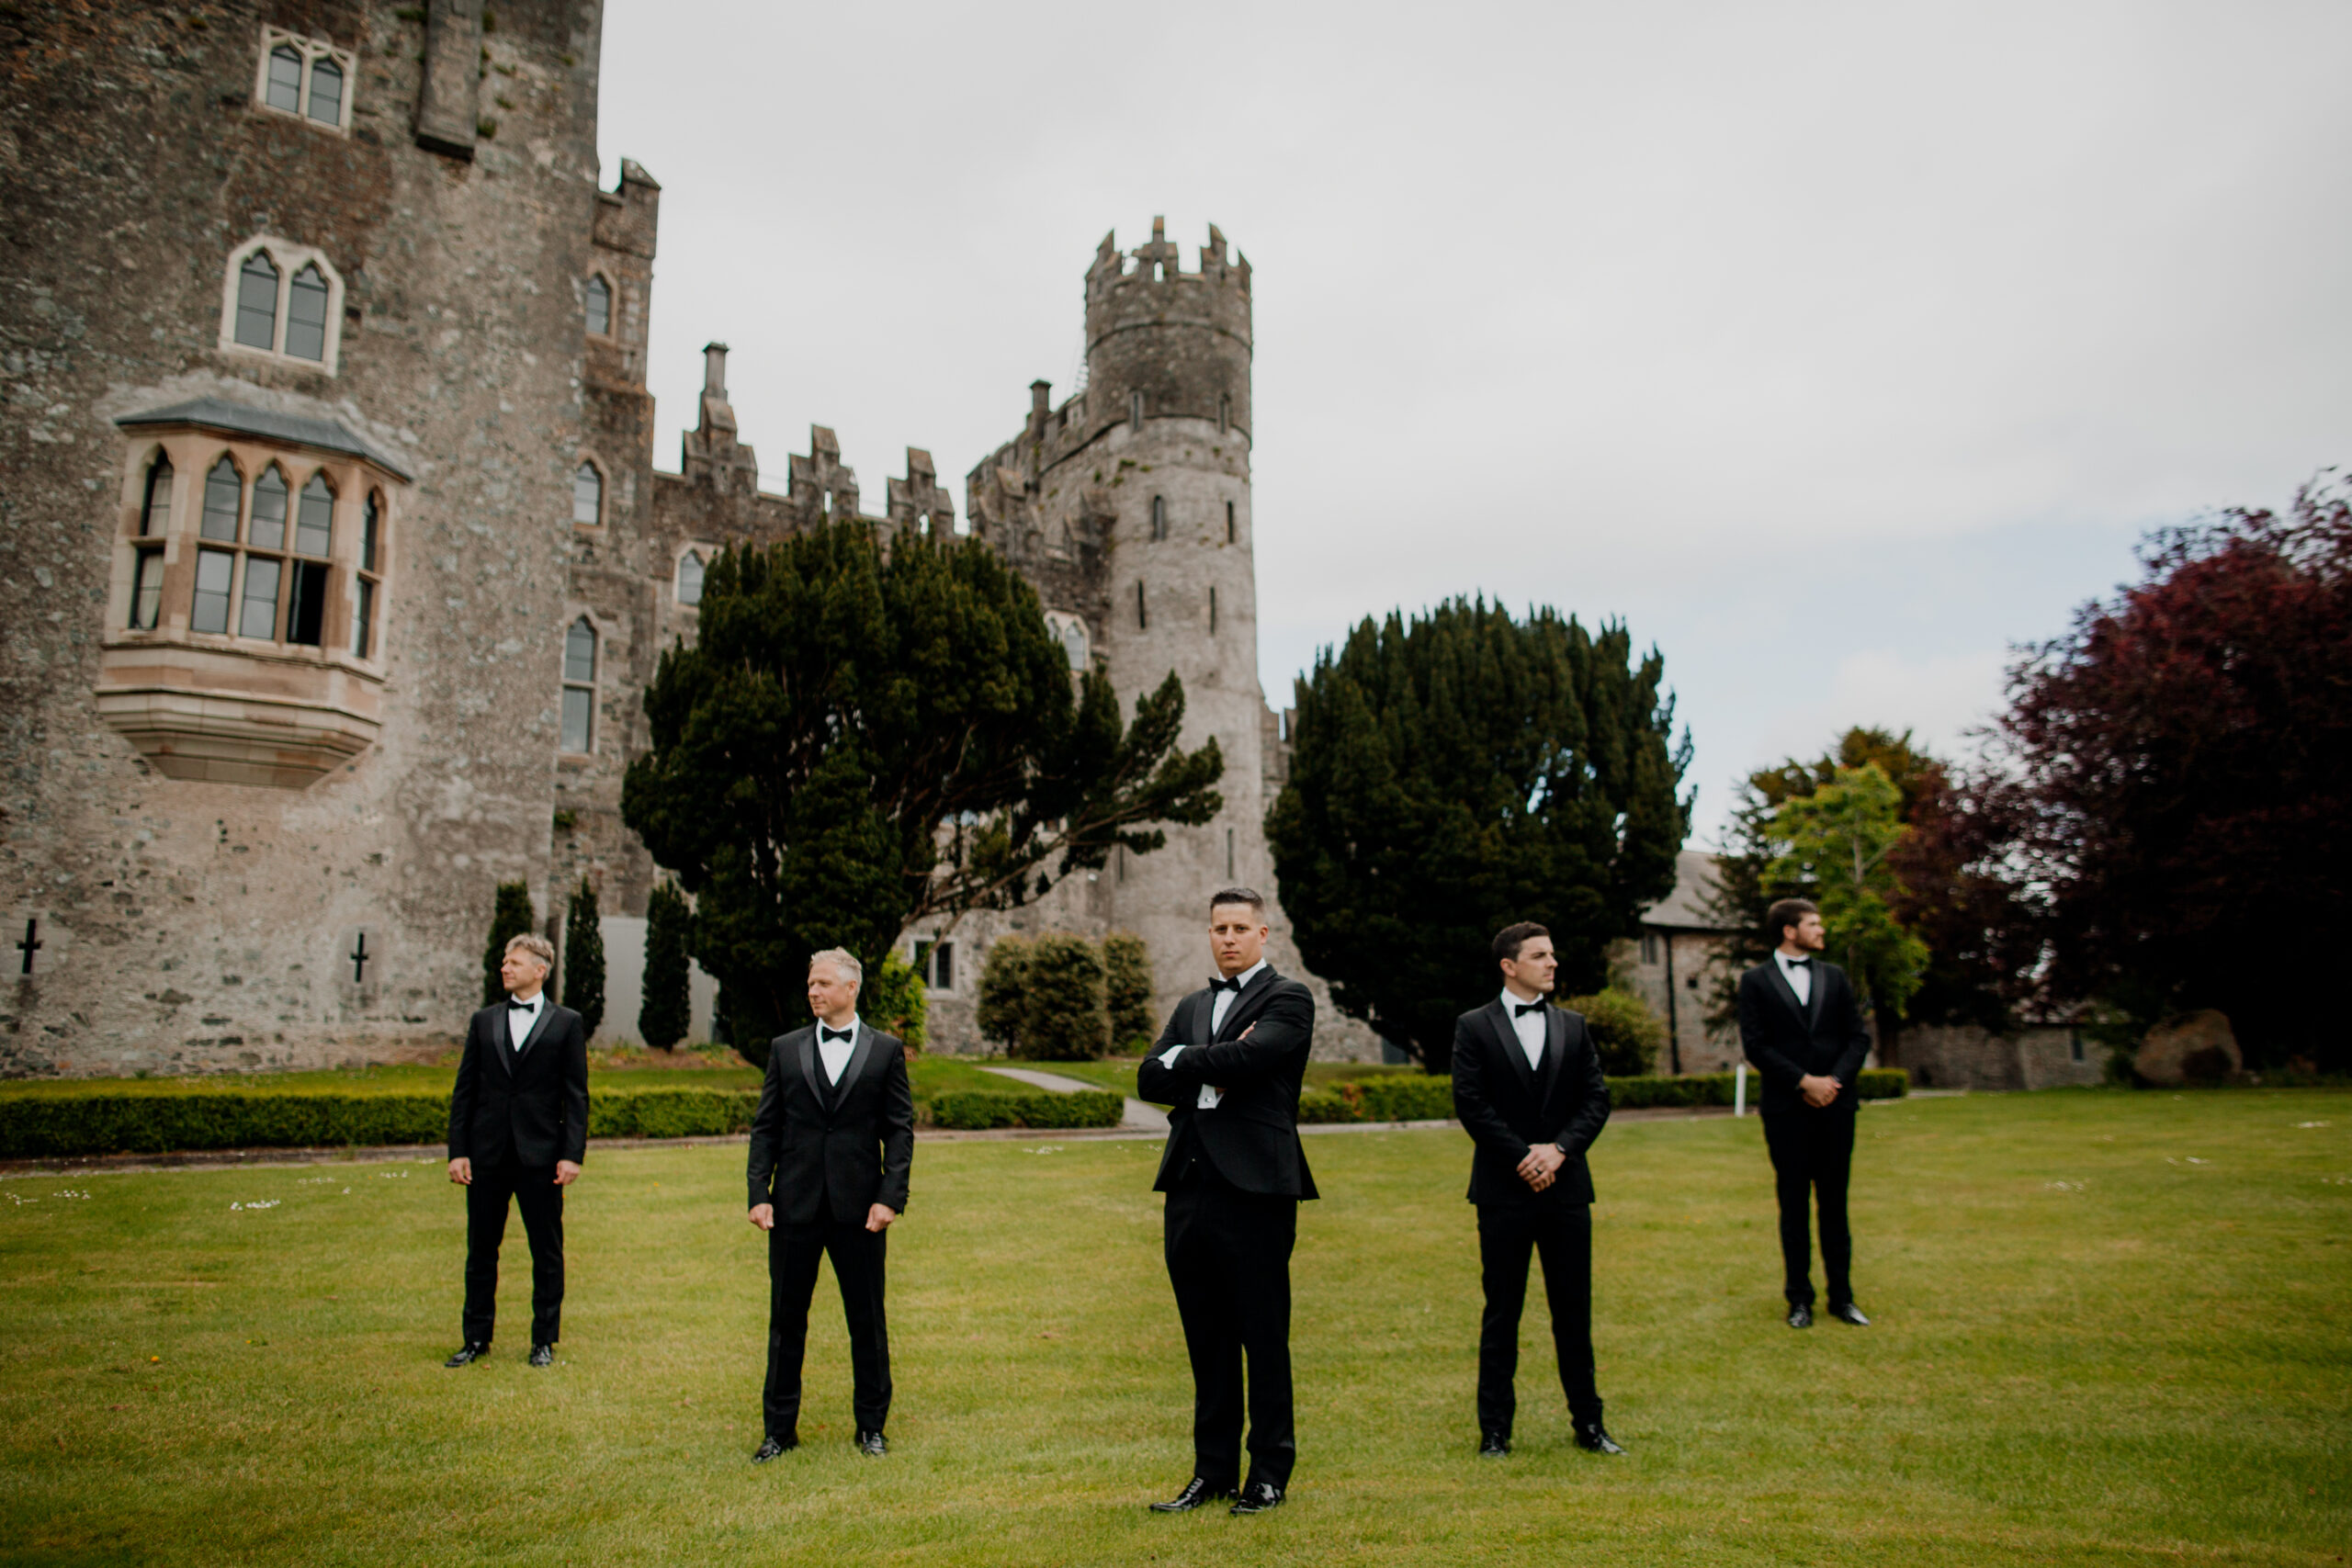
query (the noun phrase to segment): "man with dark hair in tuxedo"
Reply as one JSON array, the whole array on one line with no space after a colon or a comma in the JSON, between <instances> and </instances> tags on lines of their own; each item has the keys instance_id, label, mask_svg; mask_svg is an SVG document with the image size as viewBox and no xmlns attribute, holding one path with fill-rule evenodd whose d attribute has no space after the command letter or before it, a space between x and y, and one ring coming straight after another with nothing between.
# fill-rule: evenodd
<instances>
[{"instance_id":1,"label":"man with dark hair in tuxedo","mask_svg":"<svg viewBox=\"0 0 2352 1568\"><path fill-rule=\"evenodd\" d=\"M1611 1103L1600 1060L1581 1014L1550 1005L1558 962L1546 928L1524 921L1504 928L1492 942L1503 985L1499 998L1458 1017L1453 1054L1453 1087L1457 1117L1476 1145L1467 1200L1476 1207L1484 1298L1476 1402L1483 1458L1509 1455L1513 1425L1518 1341L1532 1252L1541 1259L1559 1372L1577 1445L1594 1452L1623 1453L1604 1427L1591 1339L1591 1208L1595 1196L1585 1155L1610 1118Z\"/></svg>"},{"instance_id":2,"label":"man with dark hair in tuxedo","mask_svg":"<svg viewBox=\"0 0 2352 1568\"><path fill-rule=\"evenodd\" d=\"M532 1368L552 1365L564 1290L563 1190L581 1175L588 1125L587 1034L581 1014L555 1004L543 990L555 956L547 938L525 933L508 942L500 970L509 998L472 1015L452 1096L447 1147L449 1179L467 1189L468 1239L461 1346L444 1366L463 1368L488 1354L493 1333L499 1256L511 1201L521 1213L533 1262Z\"/></svg>"},{"instance_id":3,"label":"man with dark hair in tuxedo","mask_svg":"<svg viewBox=\"0 0 2352 1568\"><path fill-rule=\"evenodd\" d=\"M1742 976L1736 998L1746 1056L1763 1076L1763 1128L1776 1177L1788 1325L1802 1329L1813 1324L1809 1212L1816 1193L1829 1315L1858 1327L1870 1322L1854 1303L1850 1276L1851 1246L1847 1201L1859 1103L1857 1078L1872 1043L1852 985L1842 969L1819 958L1827 942L1818 907L1803 898L1784 898L1771 905L1766 916L1767 935L1777 943L1771 957Z\"/></svg>"},{"instance_id":4,"label":"man with dark hair in tuxedo","mask_svg":"<svg viewBox=\"0 0 2352 1568\"><path fill-rule=\"evenodd\" d=\"M1166 1196L1163 1247L1195 1385L1193 1477L1173 1498L1150 1505L1155 1512L1178 1513L1232 1497L1231 1515L1262 1514L1283 1502L1295 1458L1289 1339L1289 1260L1295 1238L1297 1204L1317 1196L1296 1130L1297 1103L1313 1036L1315 1003L1304 984L1279 976L1265 962L1264 899L1251 889L1232 886L1212 896L1209 941L1217 974L1207 987L1182 998L1138 1073L1139 1098L1170 1105L1170 1134L1154 1188ZM1248 1477L1239 1476L1247 1359Z\"/></svg>"},{"instance_id":5,"label":"man with dark hair in tuxedo","mask_svg":"<svg viewBox=\"0 0 2352 1568\"><path fill-rule=\"evenodd\" d=\"M771 1310L763 1409L763 1438L752 1461L764 1464L797 1446L808 1313L820 1260L830 1255L842 1302L852 1349L854 1447L866 1457L888 1452L884 1431L892 1396L885 1307L886 1232L908 1205L915 1115L903 1043L863 1022L856 1010L863 967L854 955L836 947L811 955L806 992L816 1023L774 1040L751 1133L748 1164L749 1223L768 1235Z\"/></svg>"}]
</instances>

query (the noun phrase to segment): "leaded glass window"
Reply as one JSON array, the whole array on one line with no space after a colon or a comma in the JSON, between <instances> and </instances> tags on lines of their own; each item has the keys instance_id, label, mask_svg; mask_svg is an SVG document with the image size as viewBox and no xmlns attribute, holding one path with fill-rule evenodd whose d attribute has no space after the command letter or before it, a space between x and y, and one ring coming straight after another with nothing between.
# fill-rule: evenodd
<instances>
[{"instance_id":1,"label":"leaded glass window","mask_svg":"<svg viewBox=\"0 0 2352 1568\"><path fill-rule=\"evenodd\" d=\"M605 335L610 333L612 296L611 288L601 276L592 276L586 285L586 306L587 330L594 334Z\"/></svg>"},{"instance_id":2,"label":"leaded glass window","mask_svg":"<svg viewBox=\"0 0 2352 1568\"><path fill-rule=\"evenodd\" d=\"M564 657L560 747L567 753L586 754L593 750L594 694L598 637L593 627L584 618L571 626L567 632Z\"/></svg>"},{"instance_id":3,"label":"leaded glass window","mask_svg":"<svg viewBox=\"0 0 2352 1568\"><path fill-rule=\"evenodd\" d=\"M198 633L225 633L228 629L230 600L235 557L231 552L206 549L198 550L190 626Z\"/></svg>"},{"instance_id":4,"label":"leaded glass window","mask_svg":"<svg viewBox=\"0 0 2352 1568\"><path fill-rule=\"evenodd\" d=\"M575 470L572 521L577 525L596 525L602 522L603 479L594 464L582 461Z\"/></svg>"},{"instance_id":5,"label":"leaded glass window","mask_svg":"<svg viewBox=\"0 0 2352 1568\"><path fill-rule=\"evenodd\" d=\"M276 636L278 598L282 574L282 563L275 558L250 556L245 558L243 589L236 635L249 639L270 640Z\"/></svg>"},{"instance_id":6,"label":"leaded glass window","mask_svg":"<svg viewBox=\"0 0 2352 1568\"><path fill-rule=\"evenodd\" d=\"M352 650L355 656L365 659L371 656L375 583L363 579L356 583L357 592Z\"/></svg>"},{"instance_id":7,"label":"leaded glass window","mask_svg":"<svg viewBox=\"0 0 2352 1568\"><path fill-rule=\"evenodd\" d=\"M269 56L266 100L269 107L289 112L299 112L300 106L300 88L303 64L302 54L291 46L280 45L272 50Z\"/></svg>"},{"instance_id":8,"label":"leaded glass window","mask_svg":"<svg viewBox=\"0 0 2352 1568\"><path fill-rule=\"evenodd\" d=\"M238 537L243 487L241 478L230 458L224 455L210 470L206 480L200 534L206 539L232 542Z\"/></svg>"},{"instance_id":9,"label":"leaded glass window","mask_svg":"<svg viewBox=\"0 0 2352 1568\"><path fill-rule=\"evenodd\" d=\"M243 345L266 350L274 349L279 272L266 252L256 251L240 267L233 341Z\"/></svg>"},{"instance_id":10,"label":"leaded glass window","mask_svg":"<svg viewBox=\"0 0 2352 1568\"><path fill-rule=\"evenodd\" d=\"M363 511L363 536L361 543L360 566L363 570L373 572L378 570L378 561L380 519L380 499L372 491L367 499Z\"/></svg>"},{"instance_id":11,"label":"leaded glass window","mask_svg":"<svg viewBox=\"0 0 2352 1568\"><path fill-rule=\"evenodd\" d=\"M322 558L330 554L334 495L322 474L314 474L306 483L300 494L295 547L297 554Z\"/></svg>"},{"instance_id":12,"label":"leaded glass window","mask_svg":"<svg viewBox=\"0 0 2352 1568\"><path fill-rule=\"evenodd\" d=\"M289 293L285 351L289 356L323 362L330 294L327 281L315 264L304 266L292 279Z\"/></svg>"},{"instance_id":13,"label":"leaded glass window","mask_svg":"<svg viewBox=\"0 0 2352 1568\"><path fill-rule=\"evenodd\" d=\"M142 536L160 536L167 531L172 491L173 469L168 458L159 454L149 471L144 502L141 513L140 531Z\"/></svg>"},{"instance_id":14,"label":"leaded glass window","mask_svg":"<svg viewBox=\"0 0 2352 1568\"><path fill-rule=\"evenodd\" d=\"M255 548L276 550L284 548L288 510L288 486L282 473L274 463L266 469L254 485L247 543Z\"/></svg>"},{"instance_id":15,"label":"leaded glass window","mask_svg":"<svg viewBox=\"0 0 2352 1568\"><path fill-rule=\"evenodd\" d=\"M676 597L679 604L684 605L697 605L702 596L706 572L704 564L698 553L690 549L680 559L677 570Z\"/></svg>"},{"instance_id":16,"label":"leaded glass window","mask_svg":"<svg viewBox=\"0 0 2352 1568\"><path fill-rule=\"evenodd\" d=\"M164 557L160 549L150 548L139 551L136 560L130 626L131 629L153 630L158 624Z\"/></svg>"},{"instance_id":17,"label":"leaded glass window","mask_svg":"<svg viewBox=\"0 0 2352 1568\"><path fill-rule=\"evenodd\" d=\"M308 107L309 118L331 126L340 126L344 86L343 71L332 59L321 57L312 63Z\"/></svg>"}]
</instances>

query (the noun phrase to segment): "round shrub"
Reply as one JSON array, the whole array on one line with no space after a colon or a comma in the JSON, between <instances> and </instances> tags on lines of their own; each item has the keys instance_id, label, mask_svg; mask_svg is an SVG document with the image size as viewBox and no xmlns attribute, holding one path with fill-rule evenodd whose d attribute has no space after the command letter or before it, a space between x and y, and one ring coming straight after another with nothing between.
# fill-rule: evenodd
<instances>
[{"instance_id":1,"label":"round shrub","mask_svg":"<svg viewBox=\"0 0 2352 1568\"><path fill-rule=\"evenodd\" d=\"M1603 1073L1610 1077L1643 1077L1650 1074L1666 1042L1666 1024L1638 995L1612 986L1595 995L1568 998L1562 1006L1584 1015L1589 1034L1599 1053Z\"/></svg>"}]
</instances>

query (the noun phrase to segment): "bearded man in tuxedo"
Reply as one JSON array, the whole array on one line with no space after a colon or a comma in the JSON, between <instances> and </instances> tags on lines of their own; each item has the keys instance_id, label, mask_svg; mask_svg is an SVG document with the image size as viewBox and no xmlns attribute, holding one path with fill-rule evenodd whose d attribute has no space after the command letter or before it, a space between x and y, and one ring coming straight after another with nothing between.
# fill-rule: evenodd
<instances>
[{"instance_id":1,"label":"bearded man in tuxedo","mask_svg":"<svg viewBox=\"0 0 2352 1568\"><path fill-rule=\"evenodd\" d=\"M1611 1455L1623 1451L1604 1428L1591 1338L1591 1206L1596 1199L1585 1155L1611 1116L1611 1101L1597 1052L1581 1014L1551 1005L1558 962L1546 928L1524 921L1498 931L1492 945L1503 985L1498 999L1458 1017L1453 1055L1453 1082L1457 1118L1476 1145L1467 1200L1476 1207L1484 1299L1476 1403L1483 1457L1499 1458L1510 1452L1520 1325L1532 1252L1541 1259L1559 1374L1578 1446Z\"/></svg>"},{"instance_id":2,"label":"bearded man in tuxedo","mask_svg":"<svg viewBox=\"0 0 2352 1568\"><path fill-rule=\"evenodd\" d=\"M1296 1130L1297 1105L1313 1035L1316 1008L1305 985L1276 974L1264 960L1264 900L1251 889L1232 886L1212 896L1209 936L1216 978L1182 1000L1138 1072L1138 1097L1170 1106L1170 1133L1154 1190L1165 1193L1164 1248L1195 1387L1193 1477L1174 1497L1150 1505L1156 1512L1181 1513L1231 1497L1231 1515L1262 1514L1283 1503L1296 1458L1289 1345L1291 1257L1299 1201L1317 1197ZM1240 1477L1246 1359L1249 1474Z\"/></svg>"},{"instance_id":3,"label":"bearded man in tuxedo","mask_svg":"<svg viewBox=\"0 0 2352 1568\"><path fill-rule=\"evenodd\" d=\"M581 1175L588 1124L587 1033L581 1014L555 1004L543 990L555 956L547 938L525 933L508 942L500 970L510 997L472 1015L453 1092L447 1145L449 1179L467 1190L468 1240L461 1347L444 1365L464 1367L488 1354L493 1333L498 1260L511 1201L521 1213L533 1262L531 1367L552 1365L564 1290L563 1192Z\"/></svg>"},{"instance_id":4,"label":"bearded man in tuxedo","mask_svg":"<svg viewBox=\"0 0 2352 1568\"><path fill-rule=\"evenodd\" d=\"M1761 1113L1777 1188L1788 1325L1802 1330L1813 1322L1809 1211L1817 1194L1829 1315L1859 1328L1870 1322L1854 1302L1850 1275L1851 1240L1847 1203L1859 1102L1858 1077L1871 1043L1852 985L1842 969L1819 958L1826 944L1826 929L1815 904L1799 897L1776 901L1767 912L1767 931L1778 943L1770 959L1743 975L1736 997L1745 1054L1765 1079Z\"/></svg>"},{"instance_id":5,"label":"bearded man in tuxedo","mask_svg":"<svg viewBox=\"0 0 2352 1568\"><path fill-rule=\"evenodd\" d=\"M851 1343L855 1448L869 1458L889 1451L884 1430L892 1398L885 1304L886 1233L908 1204L915 1116L903 1043L863 1021L856 1010L863 965L844 949L829 949L811 955L806 991L816 1023L774 1039L751 1134L748 1161L749 1222L768 1235L771 1308L763 1411L764 1437L752 1461L764 1464L797 1446L808 1313L820 1260L830 1256L841 1294Z\"/></svg>"}]
</instances>

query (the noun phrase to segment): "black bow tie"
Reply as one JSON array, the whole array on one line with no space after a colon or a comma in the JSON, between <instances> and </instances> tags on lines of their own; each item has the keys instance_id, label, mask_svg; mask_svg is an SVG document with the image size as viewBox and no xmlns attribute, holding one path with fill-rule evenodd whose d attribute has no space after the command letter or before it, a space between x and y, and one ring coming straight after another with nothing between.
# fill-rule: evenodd
<instances>
[{"instance_id":1,"label":"black bow tie","mask_svg":"<svg viewBox=\"0 0 2352 1568\"><path fill-rule=\"evenodd\" d=\"M1522 1004L1514 1004L1513 1015L1515 1019L1542 1011L1547 1004L1544 999L1541 998L1533 1002Z\"/></svg>"},{"instance_id":2,"label":"black bow tie","mask_svg":"<svg viewBox=\"0 0 2352 1568\"><path fill-rule=\"evenodd\" d=\"M1238 994L1243 987L1243 980L1238 976L1228 979L1223 978L1214 978L1210 981L1208 988L1213 992L1223 990Z\"/></svg>"},{"instance_id":3,"label":"black bow tie","mask_svg":"<svg viewBox=\"0 0 2352 1568\"><path fill-rule=\"evenodd\" d=\"M848 1042L854 1039L854 1025L848 1029L836 1030L829 1026L820 1025L820 1044L835 1040Z\"/></svg>"},{"instance_id":4,"label":"black bow tie","mask_svg":"<svg viewBox=\"0 0 2352 1568\"><path fill-rule=\"evenodd\" d=\"M1788 958L1783 961L1787 966L1792 969L1809 969L1812 960L1808 958Z\"/></svg>"},{"instance_id":5,"label":"black bow tie","mask_svg":"<svg viewBox=\"0 0 2352 1568\"><path fill-rule=\"evenodd\" d=\"M508 1004L509 1009L536 1012L538 1003L537 998L527 1001L510 998Z\"/></svg>"}]
</instances>

